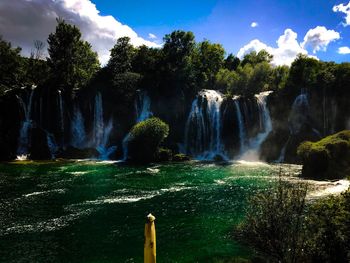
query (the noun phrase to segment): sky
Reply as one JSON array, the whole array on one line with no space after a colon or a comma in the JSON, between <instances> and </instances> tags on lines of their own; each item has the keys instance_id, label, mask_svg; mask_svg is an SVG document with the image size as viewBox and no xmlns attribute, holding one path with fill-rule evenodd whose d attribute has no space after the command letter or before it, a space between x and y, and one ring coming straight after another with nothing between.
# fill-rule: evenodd
<instances>
[{"instance_id":1,"label":"sky","mask_svg":"<svg viewBox=\"0 0 350 263\"><path fill-rule=\"evenodd\" d=\"M55 20L58 16L64 18L68 22L76 25L81 29L83 38L91 43L94 50L98 53L100 60L104 65L108 60L109 52L118 37L129 36L136 47L143 44L153 47L161 47L164 35L176 30L192 31L195 35L197 41L208 40L214 43L219 43L223 45L227 54L232 53L240 57L253 50L258 51L265 49L274 55L273 65L290 65L299 52L326 61L346 62L350 60L350 1L314 0L258 0L254 1L246 0L179 0L175 1L147 0L40 0L0 0L0 34L5 39L23 48L23 54L28 55L33 47L33 40L40 40L46 42L48 34L54 30L56 24Z\"/></svg>"}]
</instances>

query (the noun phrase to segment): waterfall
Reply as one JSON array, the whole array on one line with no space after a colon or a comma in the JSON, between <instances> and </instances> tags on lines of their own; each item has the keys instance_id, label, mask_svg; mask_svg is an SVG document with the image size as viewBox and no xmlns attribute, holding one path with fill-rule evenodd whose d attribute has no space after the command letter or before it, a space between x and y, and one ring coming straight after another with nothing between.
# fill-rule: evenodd
<instances>
[{"instance_id":1,"label":"waterfall","mask_svg":"<svg viewBox=\"0 0 350 263\"><path fill-rule=\"evenodd\" d=\"M287 147L289 143L291 137L290 136L282 148L278 159L274 162L281 163L283 163L285 160L285 156Z\"/></svg>"},{"instance_id":2,"label":"waterfall","mask_svg":"<svg viewBox=\"0 0 350 263\"><path fill-rule=\"evenodd\" d=\"M289 129L291 134L294 135L299 133L301 129L303 124L304 124L308 121L309 103L307 94L305 89L301 89L301 94L297 96L293 103L290 115L288 120L289 124Z\"/></svg>"},{"instance_id":3,"label":"waterfall","mask_svg":"<svg viewBox=\"0 0 350 263\"><path fill-rule=\"evenodd\" d=\"M28 150L30 141L29 136L29 131L31 127L32 123L31 116L32 108L32 104L34 92L33 88L30 93L29 99L27 104L25 104L22 98L18 96L18 100L21 106L24 113L24 119L21 126L19 134L18 142L17 155L17 159L19 160L23 160L27 159L28 154Z\"/></svg>"},{"instance_id":4,"label":"waterfall","mask_svg":"<svg viewBox=\"0 0 350 263\"><path fill-rule=\"evenodd\" d=\"M110 119L107 125L108 126L105 126L103 113L103 104L102 97L101 93L97 93L95 97L94 116L94 120L92 144L100 154L100 159L108 159L109 156L116 151L116 146L113 146L107 147L111 132L112 132L113 127L113 123L112 119Z\"/></svg>"},{"instance_id":5,"label":"waterfall","mask_svg":"<svg viewBox=\"0 0 350 263\"><path fill-rule=\"evenodd\" d=\"M239 131L240 149L240 153L243 153L245 148L246 137L245 126L243 119L242 113L240 107L239 101L238 98L240 97L236 97L233 99L236 111L236 114L238 123Z\"/></svg>"},{"instance_id":6,"label":"waterfall","mask_svg":"<svg viewBox=\"0 0 350 263\"><path fill-rule=\"evenodd\" d=\"M86 136L84 124L84 120L81 112L79 106L75 106L74 108L73 117L71 125L71 145L76 148L84 148L84 144L86 140Z\"/></svg>"},{"instance_id":7,"label":"waterfall","mask_svg":"<svg viewBox=\"0 0 350 263\"><path fill-rule=\"evenodd\" d=\"M62 97L61 90L58 90L58 101L59 111L60 127L62 134L64 131L64 118L63 105L63 101Z\"/></svg>"},{"instance_id":8,"label":"waterfall","mask_svg":"<svg viewBox=\"0 0 350 263\"><path fill-rule=\"evenodd\" d=\"M100 146L102 143L102 142L104 135L104 129L103 114L103 110L102 97L101 93L97 93L97 95L95 97L94 116L93 141L93 145L96 147Z\"/></svg>"},{"instance_id":9,"label":"waterfall","mask_svg":"<svg viewBox=\"0 0 350 263\"><path fill-rule=\"evenodd\" d=\"M51 159L55 159L55 156L58 150L58 147L55 141L55 139L53 135L47 132L46 131L47 139L47 144L51 154Z\"/></svg>"},{"instance_id":10,"label":"waterfall","mask_svg":"<svg viewBox=\"0 0 350 263\"><path fill-rule=\"evenodd\" d=\"M259 160L259 152L261 144L263 143L269 134L272 130L272 124L270 114L266 104L266 100L267 96L273 91L266 91L255 95L256 101L258 105L259 113L260 132L253 138L250 139L248 148L239 158L241 159L255 161Z\"/></svg>"},{"instance_id":11,"label":"waterfall","mask_svg":"<svg viewBox=\"0 0 350 263\"><path fill-rule=\"evenodd\" d=\"M212 159L220 155L222 158L226 158L221 140L221 117L220 108L223 100L222 95L220 92L213 90L202 90L193 101L189 115L186 123L185 132L185 140L184 145L186 153L194 156L199 159Z\"/></svg>"},{"instance_id":12,"label":"waterfall","mask_svg":"<svg viewBox=\"0 0 350 263\"><path fill-rule=\"evenodd\" d=\"M148 92L139 92L138 95L137 99L135 101L135 108L137 117L136 119L136 123L138 123L147 119L153 116L153 114L151 111L151 102L150 98L147 93Z\"/></svg>"},{"instance_id":13,"label":"waterfall","mask_svg":"<svg viewBox=\"0 0 350 263\"><path fill-rule=\"evenodd\" d=\"M153 114L151 111L151 100L147 93L148 92L142 91L144 92L139 92L136 100L135 101L136 122L137 123L138 123L147 119L153 116ZM124 138L122 142L123 154L123 161L127 160L128 156L128 144L130 137L130 133L128 133Z\"/></svg>"}]
</instances>

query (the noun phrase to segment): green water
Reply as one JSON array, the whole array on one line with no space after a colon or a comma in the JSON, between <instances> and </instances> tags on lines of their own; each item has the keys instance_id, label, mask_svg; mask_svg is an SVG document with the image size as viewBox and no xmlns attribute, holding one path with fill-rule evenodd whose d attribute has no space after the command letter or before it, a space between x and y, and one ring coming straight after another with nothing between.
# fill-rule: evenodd
<instances>
[{"instance_id":1,"label":"green water","mask_svg":"<svg viewBox=\"0 0 350 263\"><path fill-rule=\"evenodd\" d=\"M0 262L143 262L143 234L146 215L151 212L156 216L157 244L157 252L158 262L208 262L217 257L249 257L251 251L238 245L231 236L232 229L243 217L247 197L258 190L272 187L281 166L233 164L221 165L195 163L141 166L128 166L121 164L91 161L62 161L47 163L20 163L0 164ZM284 166L281 168L292 173L297 173L300 167Z\"/></svg>"}]
</instances>

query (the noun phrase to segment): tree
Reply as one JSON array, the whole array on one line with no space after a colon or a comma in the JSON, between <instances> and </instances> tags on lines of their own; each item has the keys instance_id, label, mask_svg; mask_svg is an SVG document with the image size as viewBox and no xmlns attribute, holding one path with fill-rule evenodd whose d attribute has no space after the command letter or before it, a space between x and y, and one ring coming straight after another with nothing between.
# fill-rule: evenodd
<instances>
[{"instance_id":1,"label":"tree","mask_svg":"<svg viewBox=\"0 0 350 263\"><path fill-rule=\"evenodd\" d=\"M231 95L236 94L238 93L236 89L236 85L239 78L239 76L235 71L231 71L225 68L223 68L219 70L219 71L216 75L215 85L215 89L222 91Z\"/></svg>"},{"instance_id":2,"label":"tree","mask_svg":"<svg viewBox=\"0 0 350 263\"><path fill-rule=\"evenodd\" d=\"M286 84L289 72L289 67L287 66L278 66L272 69L271 88L271 89L275 91L280 90L284 88Z\"/></svg>"},{"instance_id":3,"label":"tree","mask_svg":"<svg viewBox=\"0 0 350 263\"><path fill-rule=\"evenodd\" d=\"M257 53L256 51L253 51L245 55L242 61L241 60L241 65L243 66L249 63L250 64L253 66L263 62L267 62L270 63L274 57L265 50L262 50Z\"/></svg>"},{"instance_id":4,"label":"tree","mask_svg":"<svg viewBox=\"0 0 350 263\"><path fill-rule=\"evenodd\" d=\"M73 90L79 89L87 84L100 67L96 52L92 51L91 46L88 42L81 40L81 31L75 26L67 24L64 20L58 19L55 33L50 33L48 40L49 45L48 50L49 54L48 63L54 83L61 87L69 93Z\"/></svg>"},{"instance_id":5,"label":"tree","mask_svg":"<svg viewBox=\"0 0 350 263\"><path fill-rule=\"evenodd\" d=\"M162 88L166 87L168 89L161 89L159 92L165 94L178 95L188 91L193 92L195 87L195 72L192 60L195 44L194 36L192 32L179 31L175 31L164 37L164 45L162 51L163 54L161 64L162 65L161 72L162 73L161 84Z\"/></svg>"},{"instance_id":6,"label":"tree","mask_svg":"<svg viewBox=\"0 0 350 263\"><path fill-rule=\"evenodd\" d=\"M289 76L287 82L287 88L291 89L296 88L298 89L298 93L301 88L308 88L315 87L317 82L317 75L322 66L320 62L316 59L305 56L306 55L299 54L295 60L292 64L289 72Z\"/></svg>"},{"instance_id":7,"label":"tree","mask_svg":"<svg viewBox=\"0 0 350 263\"><path fill-rule=\"evenodd\" d=\"M223 47L219 44L213 44L206 40L197 44L197 48L194 59L195 66L198 73L197 78L197 84L201 89L206 88L212 89L215 81L215 77L218 72L224 63L224 57L225 51Z\"/></svg>"},{"instance_id":8,"label":"tree","mask_svg":"<svg viewBox=\"0 0 350 263\"><path fill-rule=\"evenodd\" d=\"M20 55L21 48L17 47L18 48L12 48L11 43L4 41L0 35L0 94L7 90L12 88L21 86L23 83L24 72L23 71L23 60Z\"/></svg>"},{"instance_id":9,"label":"tree","mask_svg":"<svg viewBox=\"0 0 350 263\"><path fill-rule=\"evenodd\" d=\"M45 44L41 41L37 40L35 41L34 42L34 48L31 52L30 58L26 59L25 59L26 82L30 85L39 85L43 83L48 79L49 71L48 64L46 60L44 60L44 52Z\"/></svg>"},{"instance_id":10,"label":"tree","mask_svg":"<svg viewBox=\"0 0 350 263\"><path fill-rule=\"evenodd\" d=\"M240 60L240 59L232 54L229 54L225 60L224 65L225 68L232 71L238 70L237 69L241 61Z\"/></svg>"},{"instance_id":11,"label":"tree","mask_svg":"<svg viewBox=\"0 0 350 263\"><path fill-rule=\"evenodd\" d=\"M144 45L137 48L132 62L132 71L137 73L141 75L140 86L145 89L154 90L158 88L161 76L159 73L160 64L161 56L161 50L156 48L150 48Z\"/></svg>"},{"instance_id":12,"label":"tree","mask_svg":"<svg viewBox=\"0 0 350 263\"><path fill-rule=\"evenodd\" d=\"M135 49L130 43L130 38L128 37L122 37L117 40L117 42L111 50L110 60L109 61L107 65L107 67L114 76L114 74L118 74L125 73L131 71L132 65L132 61L135 54Z\"/></svg>"}]
</instances>

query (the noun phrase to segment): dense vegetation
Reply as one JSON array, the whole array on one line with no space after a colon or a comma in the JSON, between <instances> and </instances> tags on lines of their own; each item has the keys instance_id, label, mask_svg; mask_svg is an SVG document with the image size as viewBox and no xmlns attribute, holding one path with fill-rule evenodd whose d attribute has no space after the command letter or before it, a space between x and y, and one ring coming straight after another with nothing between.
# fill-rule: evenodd
<instances>
[{"instance_id":1,"label":"dense vegetation","mask_svg":"<svg viewBox=\"0 0 350 263\"><path fill-rule=\"evenodd\" d=\"M259 193L251 199L245 219L241 225L236 229L235 233L240 240L254 249L258 257L264 262L348 262L350 258L350 190L339 196L330 197L310 202L307 199L308 185L298 184L294 185L280 180L276 188Z\"/></svg>"},{"instance_id":2,"label":"dense vegetation","mask_svg":"<svg viewBox=\"0 0 350 263\"><path fill-rule=\"evenodd\" d=\"M140 86L145 87L160 94L193 94L204 88L217 89L228 94L254 94L263 90L280 90L285 88L290 92L298 93L300 88L325 88L334 92L350 92L342 86L347 85L350 74L350 63L338 64L320 61L300 55L293 63L290 69L286 66L273 66L271 62L273 57L264 50L248 54L241 60L231 54L227 55L222 45L205 40L199 43L195 42L195 37L192 32L175 31L165 36L163 48L157 49L144 46L136 47L132 46L128 37L120 38L112 49L110 60L104 67L100 68L96 53L92 51L91 46L88 42L81 40L81 34L78 28L58 18L56 31L48 36L48 58L44 61L44 54L45 44L36 41L30 58L20 57L20 48L15 48L1 38L0 43L1 69L0 75L2 92L9 89L31 84L37 85L49 80L59 87L72 91L87 87L88 83L92 81L96 84L107 84L108 88L127 98Z\"/></svg>"},{"instance_id":3,"label":"dense vegetation","mask_svg":"<svg viewBox=\"0 0 350 263\"><path fill-rule=\"evenodd\" d=\"M298 148L298 155L303 159L303 175L307 177L320 178L342 178L350 175L350 131L347 130L328 136L317 142L303 142Z\"/></svg>"},{"instance_id":4,"label":"dense vegetation","mask_svg":"<svg viewBox=\"0 0 350 263\"><path fill-rule=\"evenodd\" d=\"M159 148L161 144L168 135L169 133L169 126L158 118L153 117L143 121L139 122L132 128L130 132L130 136L128 142L129 146L128 157L131 161L138 162L146 162L153 161L157 159L157 154L160 150ZM167 154L162 150L160 154L161 155Z\"/></svg>"},{"instance_id":5,"label":"dense vegetation","mask_svg":"<svg viewBox=\"0 0 350 263\"><path fill-rule=\"evenodd\" d=\"M28 58L20 56L20 48L12 47L10 43L0 37L0 94L11 93L13 101L0 95L0 110L5 116L17 95L25 97L18 88L36 86L36 101L43 101L43 108L53 112L58 112L57 106L51 101L58 101L57 94L62 92L64 103L65 132L59 131L57 113L42 117L41 127L58 138L63 137L62 141L69 140L68 128L73 117L74 107L79 106L86 115L91 116L93 110L91 104L97 92L101 93L104 99L103 104L105 118L112 119L118 124L118 128L112 139L114 144L121 142L134 123L134 103L140 89L146 91L152 99L152 108L162 120L169 124L170 130L167 147L178 152L177 143L183 142L183 132L191 103L200 89L213 89L221 91L228 98L235 95L241 95L249 100L255 94L261 91L270 90L274 91L269 98L269 106L274 129L265 142L261 150L262 160L271 161L278 159L281 149L288 139L291 147L287 147L285 162L301 162L296 153L297 146L303 141L320 139L319 135L313 134L313 129L317 129L322 137L346 128L350 106L348 99L350 95L350 63L323 62L300 54L290 66L273 66L273 57L264 50L247 54L241 59L231 54L227 54L222 45L207 40L196 42L193 33L178 30L164 36L162 48L150 48L146 46L134 47L128 37L119 38L111 50L109 61L101 67L96 54L89 43L81 39L80 29L58 18L56 30L48 36L47 46L38 40L34 42L32 55ZM305 117L309 125L304 127L289 140L290 134L288 120L291 105L301 89L307 90L313 105L309 115ZM16 156L15 151L20 123L11 124L11 119L24 119L17 109L12 109L10 117L0 125L0 147L12 152L1 159L11 159ZM335 103L337 113L333 120L324 115L327 110L332 108ZM91 130L91 119L86 119L87 130ZM46 58L46 47L48 51Z\"/></svg>"}]
</instances>

